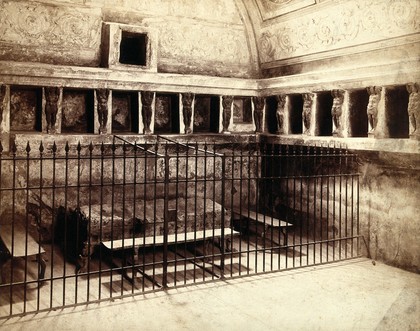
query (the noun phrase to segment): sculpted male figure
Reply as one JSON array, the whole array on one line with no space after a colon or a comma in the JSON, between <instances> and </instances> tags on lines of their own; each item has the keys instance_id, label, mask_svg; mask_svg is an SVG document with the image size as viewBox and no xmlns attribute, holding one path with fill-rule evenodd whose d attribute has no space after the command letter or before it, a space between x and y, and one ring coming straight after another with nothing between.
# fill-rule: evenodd
<instances>
[{"instance_id":1,"label":"sculpted male figure","mask_svg":"<svg viewBox=\"0 0 420 331\"><path fill-rule=\"evenodd\" d=\"M4 106L6 94L6 85L0 85L0 126L3 120L3 115L5 104Z\"/></svg>"},{"instance_id":2,"label":"sculpted male figure","mask_svg":"<svg viewBox=\"0 0 420 331\"><path fill-rule=\"evenodd\" d=\"M98 106L97 110L98 114L98 118L100 126L99 129L99 133L106 133L107 131L106 124L107 126L108 114L108 103L109 93L110 93L109 89L97 89L96 91Z\"/></svg>"},{"instance_id":3,"label":"sculpted male figure","mask_svg":"<svg viewBox=\"0 0 420 331\"><path fill-rule=\"evenodd\" d=\"M410 136L420 136L420 132L419 128L420 124L420 102L419 87L417 83L411 83L406 86L409 96L408 108L409 122L410 127L409 132Z\"/></svg>"},{"instance_id":4,"label":"sculpted male figure","mask_svg":"<svg viewBox=\"0 0 420 331\"><path fill-rule=\"evenodd\" d=\"M184 131L186 135L191 133L192 107L192 103L194 98L194 94L190 93L183 93L182 96L183 114L183 118L185 129Z\"/></svg>"},{"instance_id":5,"label":"sculpted male figure","mask_svg":"<svg viewBox=\"0 0 420 331\"><path fill-rule=\"evenodd\" d=\"M277 124L277 133L279 134L283 134L284 132L284 115L285 109L284 109L286 101L286 96L284 95L278 95L276 96L277 104L276 114Z\"/></svg>"},{"instance_id":6,"label":"sculpted male figure","mask_svg":"<svg viewBox=\"0 0 420 331\"><path fill-rule=\"evenodd\" d=\"M262 97L253 97L254 109L254 120L256 128L256 132L262 132L263 124L263 111L265 103L265 99Z\"/></svg>"},{"instance_id":7,"label":"sculpted male figure","mask_svg":"<svg viewBox=\"0 0 420 331\"><path fill-rule=\"evenodd\" d=\"M333 134L341 131L341 121L342 109L344 98L344 91L338 90L332 90L331 94L333 97L333 102L331 112L334 127Z\"/></svg>"},{"instance_id":8,"label":"sculpted male figure","mask_svg":"<svg viewBox=\"0 0 420 331\"><path fill-rule=\"evenodd\" d=\"M45 100L46 98L45 110L47 126L47 133L55 133L56 131L55 127L56 123L56 119L58 111L58 103L60 92L60 88L58 87L45 87Z\"/></svg>"},{"instance_id":9,"label":"sculpted male figure","mask_svg":"<svg viewBox=\"0 0 420 331\"><path fill-rule=\"evenodd\" d=\"M154 93L149 91L143 91L141 92L142 112L142 116L143 120L144 130L143 129L144 134L150 134L151 132L150 126L152 117L152 104L154 96Z\"/></svg>"},{"instance_id":10,"label":"sculpted male figure","mask_svg":"<svg viewBox=\"0 0 420 331\"><path fill-rule=\"evenodd\" d=\"M303 102L304 100L303 106L303 110L302 115L303 121L305 128L304 133L307 134L310 132L311 122L311 118L313 99L313 94L311 93L306 93L304 94L303 95Z\"/></svg>"},{"instance_id":11,"label":"sculpted male figure","mask_svg":"<svg viewBox=\"0 0 420 331\"><path fill-rule=\"evenodd\" d=\"M381 98L380 94L382 89L381 87L372 86L367 88L367 91L369 95L369 100L367 108L367 112L369 128L369 133L373 133L375 130L377 124L378 108L379 103Z\"/></svg>"},{"instance_id":12,"label":"sculpted male figure","mask_svg":"<svg viewBox=\"0 0 420 331\"><path fill-rule=\"evenodd\" d=\"M223 122L222 120L223 128L222 132L224 133L228 133L229 123L230 125L231 112L231 108L233 101L233 96L222 96L223 117Z\"/></svg>"}]
</instances>

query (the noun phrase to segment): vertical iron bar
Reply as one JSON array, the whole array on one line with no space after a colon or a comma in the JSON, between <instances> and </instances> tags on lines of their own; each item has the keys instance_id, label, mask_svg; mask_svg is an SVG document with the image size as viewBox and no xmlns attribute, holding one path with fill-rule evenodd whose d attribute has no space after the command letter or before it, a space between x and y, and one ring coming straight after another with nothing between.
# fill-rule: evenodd
<instances>
[{"instance_id":1,"label":"vertical iron bar","mask_svg":"<svg viewBox=\"0 0 420 331\"><path fill-rule=\"evenodd\" d=\"M44 148L42 143L41 141L39 148L39 168L40 166L39 173L40 173L39 178L39 192L40 202L42 201L43 193L43 154ZM37 222L37 226L40 228L42 225L42 205L43 204L39 203L39 211ZM40 286L38 286L37 289L37 310L40 310L40 306L41 296ZM41 241L41 234L39 230L38 232L38 243L42 242ZM38 256L41 256L41 245L38 245ZM38 264L38 272L40 267ZM0 172L1 170L1 164L0 166ZM0 174L0 179L1 177L1 172ZM1 162L1 158L0 156L0 160ZM53 243L50 244L53 245Z\"/></svg>"},{"instance_id":2,"label":"vertical iron bar","mask_svg":"<svg viewBox=\"0 0 420 331\"><path fill-rule=\"evenodd\" d=\"M169 224L168 226L169 220L169 209L168 205L169 193L169 163L168 144L169 143L165 142L164 169L164 193L165 191L164 198L164 227L163 240L164 238L163 245L163 279L162 283L164 289L168 288L168 246Z\"/></svg>"},{"instance_id":3,"label":"vertical iron bar","mask_svg":"<svg viewBox=\"0 0 420 331\"><path fill-rule=\"evenodd\" d=\"M179 220L178 215L179 204L178 199L175 199L175 210L176 214L175 221L175 252L174 257L175 255L174 276L174 286L178 285L177 284L177 280L178 254L178 225L179 227L178 220ZM179 145L177 144L175 148L175 161L176 166L175 177L175 189L176 193L175 196L178 197L179 195L179 165L180 161L179 154Z\"/></svg>"},{"instance_id":4,"label":"vertical iron bar","mask_svg":"<svg viewBox=\"0 0 420 331\"><path fill-rule=\"evenodd\" d=\"M329 218L329 209L330 201L329 203L330 197L330 173L331 175L330 167L331 161L329 152L330 150L329 143L326 148L326 164L327 162L326 171L327 176L326 179L327 183L326 184L326 188L327 190L326 195L327 199L326 206L326 230L327 228L326 234L326 238L327 242L326 247L326 260L328 263L329 259L329 254L330 238L329 233L330 229Z\"/></svg>"},{"instance_id":5,"label":"vertical iron bar","mask_svg":"<svg viewBox=\"0 0 420 331\"><path fill-rule=\"evenodd\" d=\"M64 243L65 251L64 256L67 256L69 252L67 251L68 247L68 231L69 221L67 217L68 203L68 167L69 151L69 147L68 143L66 143L65 148L65 156L64 165L65 169L64 188L64 207L66 212L65 223L65 232L64 237L65 245ZM66 302L66 282L67 274L66 263L64 263L63 270L64 275L63 276L63 306L65 306Z\"/></svg>"},{"instance_id":6,"label":"vertical iron bar","mask_svg":"<svg viewBox=\"0 0 420 331\"><path fill-rule=\"evenodd\" d=\"M53 225L54 223L55 207L55 190L56 184L55 186L56 179L55 181L56 175L56 159L57 147L54 141L52 149L52 204L52 219L51 221ZM54 307L53 306L53 302L54 282L54 255L55 239L55 235L53 230L52 232L52 236L51 255L50 261L51 265L51 282L50 287L51 285L50 296L50 308Z\"/></svg>"},{"instance_id":7,"label":"vertical iron bar","mask_svg":"<svg viewBox=\"0 0 420 331\"><path fill-rule=\"evenodd\" d=\"M316 144L314 146L312 158L313 158L313 163L314 167L313 172L314 181L313 202L313 239L314 243L313 248L313 262L315 265L316 261L316 235L317 215L316 211L317 209L317 205L316 207L317 199L317 184L318 180L317 172L318 152ZM308 248L309 250L309 246L308 244Z\"/></svg>"},{"instance_id":8,"label":"vertical iron bar","mask_svg":"<svg viewBox=\"0 0 420 331\"><path fill-rule=\"evenodd\" d=\"M25 208L25 251L24 274L24 300L23 313L26 313L27 307L27 286L28 260L28 243L29 221L28 213L29 191L29 185L30 187L29 179L30 181L29 174L29 166L30 150L30 146L29 142L27 142L26 151L26 175L25 182L26 187Z\"/></svg>"},{"instance_id":9,"label":"vertical iron bar","mask_svg":"<svg viewBox=\"0 0 420 331\"><path fill-rule=\"evenodd\" d=\"M197 196L198 190L197 192L198 180L198 164L199 160L198 153L198 145L196 141L195 144L195 150L193 158L194 162L194 227L193 225L194 231L194 239L193 243L194 247L193 273L193 281L195 284L196 280L196 275L197 253Z\"/></svg>"},{"instance_id":10,"label":"vertical iron bar","mask_svg":"<svg viewBox=\"0 0 420 331\"><path fill-rule=\"evenodd\" d=\"M76 194L76 198L77 210L80 210L80 187L81 167L81 156L80 154L81 150L80 141L77 146L77 175ZM75 304L79 303L78 302L78 288L79 274L77 271L75 278L76 287L75 288ZM77 226L77 232L79 235L79 230L80 226L78 221ZM83 243L84 248L86 248L86 242ZM82 259L89 258L90 257L83 256ZM82 252L83 255L86 252ZM85 267L83 264L83 268Z\"/></svg>"},{"instance_id":11,"label":"vertical iron bar","mask_svg":"<svg viewBox=\"0 0 420 331\"><path fill-rule=\"evenodd\" d=\"M332 205L333 211L332 219L333 239L333 261L335 261L335 256L336 246L338 246L336 240L336 232L338 228L336 224L336 182L337 162L336 153L337 151L335 147L335 142L333 146L332 154L333 170L332 168L333 176L333 207Z\"/></svg>"},{"instance_id":12,"label":"vertical iron bar","mask_svg":"<svg viewBox=\"0 0 420 331\"><path fill-rule=\"evenodd\" d=\"M342 150L340 145L338 150L339 154L339 202L339 260L341 260L342 256Z\"/></svg>"},{"instance_id":13,"label":"vertical iron bar","mask_svg":"<svg viewBox=\"0 0 420 331\"><path fill-rule=\"evenodd\" d=\"M347 146L344 150L345 170L345 198L345 238L349 237L348 236L348 172L348 156L349 158ZM348 247L347 249L348 243L348 239L346 239L345 242L345 258L349 257L348 256Z\"/></svg>"},{"instance_id":14,"label":"vertical iron bar","mask_svg":"<svg viewBox=\"0 0 420 331\"><path fill-rule=\"evenodd\" d=\"M127 275L128 270L126 262L127 262L127 252L125 248L125 238L126 240L125 231L125 212L126 190L126 181L127 163L127 159L126 150L128 147L125 142L123 142L122 151L123 171L122 175L122 203L121 201L122 217L121 231L122 233L122 248L123 260L121 272L122 272L121 280L120 284L121 286L120 295L123 296L124 292L124 275ZM112 203L112 215L114 215L114 203ZM117 187L117 192L120 192L121 187L119 184ZM135 277L132 274L132 284L134 284ZM134 234L134 228L133 230L133 236Z\"/></svg>"},{"instance_id":15,"label":"vertical iron bar","mask_svg":"<svg viewBox=\"0 0 420 331\"><path fill-rule=\"evenodd\" d=\"M114 225L115 220L114 216L115 202L115 194L116 180L115 176L116 168L115 164L116 160L116 151L117 147L116 144L112 144L111 169L111 235L110 233L111 241L111 248L107 254L110 254L109 261L113 261L114 254L113 243L115 228L115 223ZM110 269L110 297L113 297L113 278L114 270L113 265ZM104 207L104 202L102 199L101 203L102 211ZM105 152L104 144L102 142L103 152ZM103 213L101 219L101 225L103 222ZM123 142L123 148L125 148L125 142ZM122 247L123 252L125 247Z\"/></svg>"},{"instance_id":16,"label":"vertical iron bar","mask_svg":"<svg viewBox=\"0 0 420 331\"><path fill-rule=\"evenodd\" d=\"M206 271L206 266L207 252L205 248L206 246L207 241L206 236L206 231L207 223L206 225L207 217L207 183L207 178L208 180L207 171L207 153L208 147L206 141L204 144L203 166L203 193L204 207L202 223L203 223L203 235L204 239L203 243L204 247L203 252L203 262L202 264L203 276L202 280L205 281ZM214 209L213 207L212 214L214 214Z\"/></svg>"},{"instance_id":17,"label":"vertical iron bar","mask_svg":"<svg viewBox=\"0 0 420 331\"><path fill-rule=\"evenodd\" d=\"M324 170L324 156L323 145L321 144L320 148L319 146L320 154L320 202L320 244L319 248L320 258L320 263L324 262L323 261L323 251L322 249L324 244L323 241L324 236L323 235L323 185L324 173L323 168Z\"/></svg>"},{"instance_id":18,"label":"vertical iron bar","mask_svg":"<svg viewBox=\"0 0 420 331\"><path fill-rule=\"evenodd\" d=\"M131 285L131 292L133 295L135 287L136 271L138 267L138 248L136 251L135 238L137 234L135 230L137 226L137 169L137 142L135 142L133 148L133 156L132 160L133 168L133 209L132 224L133 234L132 238L133 254L133 258L131 271L133 277L133 281Z\"/></svg>"},{"instance_id":19,"label":"vertical iron bar","mask_svg":"<svg viewBox=\"0 0 420 331\"><path fill-rule=\"evenodd\" d=\"M89 182L88 205L88 221L89 219L88 228L88 249L87 249L89 256L88 260L87 273L87 301L90 302L90 293L91 271L91 261L90 254L92 249L91 248L92 243L91 242L91 228L92 220L91 215L92 197L93 185L92 187L93 181L92 177L93 161L93 145L91 141L88 148L89 152ZM101 262L99 259L99 280L100 278L100 274ZM79 144L80 147L80 141Z\"/></svg>"},{"instance_id":20,"label":"vertical iron bar","mask_svg":"<svg viewBox=\"0 0 420 331\"><path fill-rule=\"evenodd\" d=\"M225 196L226 168L226 159L224 154L223 153L222 160L222 184L221 191L222 189L221 195L222 199L221 204L221 211L222 209L221 218L221 241L220 245L221 253L221 259L220 263L221 271L221 278L224 279L225 277L225 249L224 245L225 237L224 229L225 227L225 213L223 212L225 209Z\"/></svg>"}]
</instances>

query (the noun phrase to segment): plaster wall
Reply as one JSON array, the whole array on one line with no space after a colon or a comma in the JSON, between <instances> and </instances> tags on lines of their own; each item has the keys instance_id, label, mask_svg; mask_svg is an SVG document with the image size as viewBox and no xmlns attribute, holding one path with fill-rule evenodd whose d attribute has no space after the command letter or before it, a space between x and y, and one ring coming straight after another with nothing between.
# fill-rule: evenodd
<instances>
[{"instance_id":1,"label":"plaster wall","mask_svg":"<svg viewBox=\"0 0 420 331\"><path fill-rule=\"evenodd\" d=\"M257 34L257 40L260 62L263 75L267 77L273 77L288 74L294 74L317 70L327 70L331 67L352 67L400 62L402 67L409 58L418 58L419 37L420 25L418 20L420 5L418 1L412 0L403 1L397 0L353 0L349 1L315 0L295 0L285 1L255 0L255 13L253 19Z\"/></svg>"},{"instance_id":2,"label":"plaster wall","mask_svg":"<svg viewBox=\"0 0 420 331\"><path fill-rule=\"evenodd\" d=\"M158 46L158 71L163 72L206 74L218 76L227 76L246 77L252 75L255 69L251 59L247 37L247 31L234 0L226 1L219 0L201 1L198 7L193 0L173 1L96 0L72 1L17 1L1 0L0 5L0 60L8 60L24 62L39 62L64 65L89 66L93 67L100 66L102 22L110 22L134 25L151 28L157 30Z\"/></svg>"}]
</instances>

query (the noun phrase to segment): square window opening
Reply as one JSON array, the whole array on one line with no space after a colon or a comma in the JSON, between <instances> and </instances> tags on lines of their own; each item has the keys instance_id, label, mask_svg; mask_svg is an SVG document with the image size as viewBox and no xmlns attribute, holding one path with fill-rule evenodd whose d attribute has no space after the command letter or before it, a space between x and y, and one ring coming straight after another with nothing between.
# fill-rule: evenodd
<instances>
[{"instance_id":1,"label":"square window opening","mask_svg":"<svg viewBox=\"0 0 420 331\"><path fill-rule=\"evenodd\" d=\"M120 45L120 53L119 62L123 64L146 66L147 38L147 34L143 34L130 32L126 31L122 31L122 35Z\"/></svg>"}]
</instances>

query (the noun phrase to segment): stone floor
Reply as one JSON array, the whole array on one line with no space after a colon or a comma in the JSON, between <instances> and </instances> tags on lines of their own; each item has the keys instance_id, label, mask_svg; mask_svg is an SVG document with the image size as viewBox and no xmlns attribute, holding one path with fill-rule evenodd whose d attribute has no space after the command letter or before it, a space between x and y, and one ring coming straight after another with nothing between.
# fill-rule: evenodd
<instances>
[{"instance_id":1,"label":"stone floor","mask_svg":"<svg viewBox=\"0 0 420 331\"><path fill-rule=\"evenodd\" d=\"M420 330L420 276L362 258L328 265L304 268L250 277L233 279L175 289L164 292L142 295L127 299L53 311L0 320L0 330L44 330L126 330L171 330L210 330L361 330Z\"/></svg>"}]
</instances>

